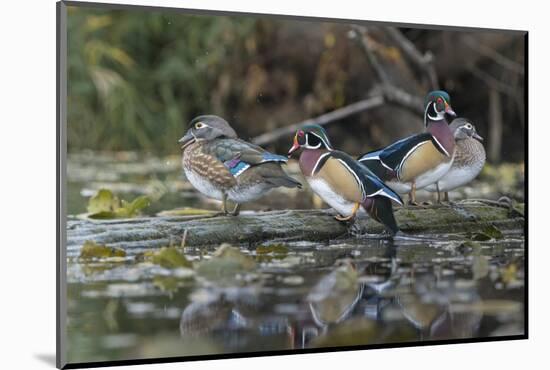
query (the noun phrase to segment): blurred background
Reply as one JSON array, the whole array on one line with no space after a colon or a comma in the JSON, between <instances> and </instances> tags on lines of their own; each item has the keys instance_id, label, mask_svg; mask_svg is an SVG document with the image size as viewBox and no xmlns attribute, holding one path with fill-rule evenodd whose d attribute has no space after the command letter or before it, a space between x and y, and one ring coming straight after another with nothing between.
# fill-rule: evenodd
<instances>
[{"instance_id":1,"label":"blurred background","mask_svg":"<svg viewBox=\"0 0 550 370\"><path fill-rule=\"evenodd\" d=\"M524 36L520 33L416 29L342 23L284 20L274 17L210 16L134 10L119 11L69 7L68 28L68 130L69 180L72 185L69 213L82 212L87 198L108 181L109 188L123 192L163 195L187 189L184 183L169 183L167 179L181 179L178 141L192 117L202 114L217 114L227 119L242 137L278 153L285 154L291 144L292 130L285 131L284 127L321 116L335 147L355 155L386 145L397 139L422 130L422 99L430 89L443 88L451 94L453 108L460 116L470 118L485 141L489 163L481 177L498 186L504 176L510 186L483 191L477 195L491 197L506 195L523 198L524 122ZM141 176L141 187L126 183L125 172ZM337 115L324 120L323 115L331 112Z\"/></svg>"}]
</instances>

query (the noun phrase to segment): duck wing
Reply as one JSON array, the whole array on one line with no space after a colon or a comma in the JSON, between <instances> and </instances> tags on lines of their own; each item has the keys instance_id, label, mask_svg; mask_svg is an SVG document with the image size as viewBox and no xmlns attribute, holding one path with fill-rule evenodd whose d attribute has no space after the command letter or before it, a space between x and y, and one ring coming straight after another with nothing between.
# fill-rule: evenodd
<instances>
[{"instance_id":1,"label":"duck wing","mask_svg":"<svg viewBox=\"0 0 550 370\"><path fill-rule=\"evenodd\" d=\"M208 151L226 166L233 176L237 176L252 166L268 162L286 162L288 159L284 156L274 154L267 151L260 147L240 139L221 139L208 144Z\"/></svg>"},{"instance_id":2,"label":"duck wing","mask_svg":"<svg viewBox=\"0 0 550 370\"><path fill-rule=\"evenodd\" d=\"M353 175L360 186L364 198L368 198L376 196L381 196L386 197L402 205L403 202L400 196L386 185L379 177L368 168L363 165L344 152L336 151L331 151L329 156L327 156L325 160L329 158L333 158L339 161Z\"/></svg>"},{"instance_id":3,"label":"duck wing","mask_svg":"<svg viewBox=\"0 0 550 370\"><path fill-rule=\"evenodd\" d=\"M366 165L371 168L373 162L378 162L385 168L391 171L398 172L398 170L406 158L416 149L427 142L432 142L439 150L439 146L431 134L426 132L410 136L400 140L382 149L364 154L358 158L358 161Z\"/></svg>"}]
</instances>

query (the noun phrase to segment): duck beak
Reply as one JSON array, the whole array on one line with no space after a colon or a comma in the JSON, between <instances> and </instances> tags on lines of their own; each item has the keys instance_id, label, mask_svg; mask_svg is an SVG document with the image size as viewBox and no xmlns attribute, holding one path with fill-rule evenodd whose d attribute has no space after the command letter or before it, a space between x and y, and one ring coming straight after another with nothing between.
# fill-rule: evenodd
<instances>
[{"instance_id":1,"label":"duck beak","mask_svg":"<svg viewBox=\"0 0 550 370\"><path fill-rule=\"evenodd\" d=\"M445 113L448 114L453 117L456 117L457 115L448 103L445 103Z\"/></svg>"},{"instance_id":2,"label":"duck beak","mask_svg":"<svg viewBox=\"0 0 550 370\"><path fill-rule=\"evenodd\" d=\"M288 157L291 157L292 153L293 153L300 148L300 144L299 144L297 139L297 135L295 135L292 147L289 149L288 153Z\"/></svg>"},{"instance_id":3,"label":"duck beak","mask_svg":"<svg viewBox=\"0 0 550 370\"><path fill-rule=\"evenodd\" d=\"M475 133L473 134L473 138L478 139L476 140L482 141L484 140L483 137L482 138L479 134Z\"/></svg>"},{"instance_id":4,"label":"duck beak","mask_svg":"<svg viewBox=\"0 0 550 370\"><path fill-rule=\"evenodd\" d=\"M178 143L182 144L181 149L183 149L195 141L195 138L189 130L183 137L178 140Z\"/></svg>"}]
</instances>

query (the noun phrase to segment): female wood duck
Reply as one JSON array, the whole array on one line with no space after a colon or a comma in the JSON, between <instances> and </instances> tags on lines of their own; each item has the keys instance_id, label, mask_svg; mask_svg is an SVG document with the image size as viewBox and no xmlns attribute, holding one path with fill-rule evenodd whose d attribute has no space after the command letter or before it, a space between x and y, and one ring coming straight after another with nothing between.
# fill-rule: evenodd
<instances>
[{"instance_id":1,"label":"female wood duck","mask_svg":"<svg viewBox=\"0 0 550 370\"><path fill-rule=\"evenodd\" d=\"M260 147L239 139L231 126L222 118L212 115L204 115L195 118L191 121L187 132L178 142L182 144L183 154L183 168L187 178L195 188L208 197L222 201L222 214L228 214L226 203L228 199L236 203L235 209L229 214L238 215L240 204L258 199L271 189L281 186L292 188L301 187L300 183L287 175L280 166L287 161L286 157L270 153Z\"/></svg>"},{"instance_id":2,"label":"female wood duck","mask_svg":"<svg viewBox=\"0 0 550 370\"><path fill-rule=\"evenodd\" d=\"M401 194L409 193L409 204L416 205L416 190L434 183L439 179L451 168L455 147L455 139L446 119L445 115L457 116L450 106L450 97L446 91L432 91L426 96L424 120L426 132L410 136L396 142L385 148L362 155L359 159L361 163L369 168L395 191Z\"/></svg>"},{"instance_id":3,"label":"female wood duck","mask_svg":"<svg viewBox=\"0 0 550 370\"><path fill-rule=\"evenodd\" d=\"M384 225L392 235L396 234L399 230L394 217L391 201L402 204L401 198L368 169L344 152L334 150L323 128L316 125L308 125L297 131L294 137L293 145L288 152L289 156L299 149L303 149L299 159L300 169L314 192L339 213L335 218L340 221L353 221L361 205L372 218Z\"/></svg>"},{"instance_id":4,"label":"female wood duck","mask_svg":"<svg viewBox=\"0 0 550 370\"><path fill-rule=\"evenodd\" d=\"M437 202L441 202L440 190L444 192L444 201L449 202L448 192L466 184L473 180L481 171L484 165L486 159L486 155L482 142L484 138L477 134L475 126L468 120L464 118L457 118L452 121L450 127L453 132L456 143L455 154L451 169L440 179L434 184L427 186L425 189L431 192L437 192Z\"/></svg>"}]
</instances>

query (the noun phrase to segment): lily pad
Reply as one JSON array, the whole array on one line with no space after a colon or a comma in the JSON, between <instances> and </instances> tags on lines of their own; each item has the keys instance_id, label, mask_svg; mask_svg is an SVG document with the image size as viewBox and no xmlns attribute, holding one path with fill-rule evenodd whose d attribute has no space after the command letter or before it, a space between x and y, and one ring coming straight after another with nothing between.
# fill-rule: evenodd
<instances>
[{"instance_id":1,"label":"lily pad","mask_svg":"<svg viewBox=\"0 0 550 370\"><path fill-rule=\"evenodd\" d=\"M184 255L179 252L175 247L163 247L158 251L151 254L145 254L145 260L149 257L152 263L157 264L163 267L168 268L177 268L181 267L188 268L192 268L192 263L186 259Z\"/></svg>"},{"instance_id":2,"label":"lily pad","mask_svg":"<svg viewBox=\"0 0 550 370\"><path fill-rule=\"evenodd\" d=\"M257 266L256 262L250 257L241 252L238 248L233 247L228 244L222 244L213 254L211 259L200 262L197 268L197 273L209 279L220 280L228 278L230 279L236 276L237 273L249 272L253 271Z\"/></svg>"},{"instance_id":3,"label":"lily pad","mask_svg":"<svg viewBox=\"0 0 550 370\"><path fill-rule=\"evenodd\" d=\"M488 226L484 228L481 232L472 233L468 233L467 236L470 239L476 241L480 241L499 240L503 238L504 237L502 231L493 225L488 225Z\"/></svg>"},{"instance_id":4,"label":"lily pad","mask_svg":"<svg viewBox=\"0 0 550 370\"><path fill-rule=\"evenodd\" d=\"M97 219L130 218L139 215L141 210L149 206L150 204L150 199L146 196L140 196L129 202L125 200L121 200L108 189L100 189L97 194L90 199L87 209L89 213L87 217Z\"/></svg>"},{"instance_id":5,"label":"lily pad","mask_svg":"<svg viewBox=\"0 0 550 370\"><path fill-rule=\"evenodd\" d=\"M125 257L127 253L123 250L118 248L110 247L103 245L99 245L92 241L86 241L82 247L79 258L84 259L101 258L120 257Z\"/></svg>"}]
</instances>

